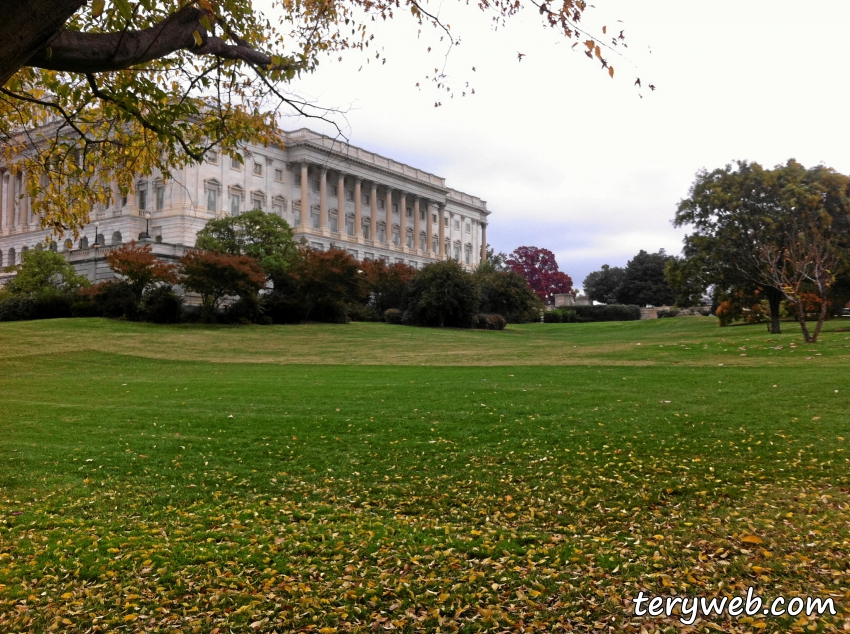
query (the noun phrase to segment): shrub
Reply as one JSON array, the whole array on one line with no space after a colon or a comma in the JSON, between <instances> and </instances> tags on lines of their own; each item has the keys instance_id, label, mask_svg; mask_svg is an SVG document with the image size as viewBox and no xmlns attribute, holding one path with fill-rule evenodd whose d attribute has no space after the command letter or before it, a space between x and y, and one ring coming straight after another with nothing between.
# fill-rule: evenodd
<instances>
[{"instance_id":1,"label":"shrub","mask_svg":"<svg viewBox=\"0 0 850 634\"><path fill-rule=\"evenodd\" d=\"M576 321L586 322L623 321L640 320L640 307L636 305L624 305L612 304L610 305L580 306L575 306L571 309L576 313Z\"/></svg>"},{"instance_id":2,"label":"shrub","mask_svg":"<svg viewBox=\"0 0 850 634\"><path fill-rule=\"evenodd\" d=\"M367 322L376 322L381 321L381 316L369 306L358 303L356 304L350 304L346 309L347 314L350 321Z\"/></svg>"},{"instance_id":3,"label":"shrub","mask_svg":"<svg viewBox=\"0 0 850 634\"><path fill-rule=\"evenodd\" d=\"M478 314L475 318L475 326L477 329L496 330L503 330L507 324L507 320L502 315L494 314Z\"/></svg>"},{"instance_id":4,"label":"shrub","mask_svg":"<svg viewBox=\"0 0 850 634\"><path fill-rule=\"evenodd\" d=\"M160 260L151 252L152 248L150 244L139 246L134 242L130 242L116 249L112 249L106 256L106 261L114 272L123 277L136 296L137 302L141 302L145 293L160 283L175 284L178 280L175 265L166 263Z\"/></svg>"},{"instance_id":5,"label":"shrub","mask_svg":"<svg viewBox=\"0 0 850 634\"><path fill-rule=\"evenodd\" d=\"M670 318L677 317L680 313L679 309L671 308L673 309L661 310L657 310L657 318Z\"/></svg>"},{"instance_id":6,"label":"shrub","mask_svg":"<svg viewBox=\"0 0 850 634\"><path fill-rule=\"evenodd\" d=\"M499 314L504 316L509 323L519 323L539 320L540 311L543 305L536 293L528 284L524 278L513 271L497 271L491 267L484 266L477 269L473 277L478 287L481 299L479 309L484 314Z\"/></svg>"},{"instance_id":7,"label":"shrub","mask_svg":"<svg viewBox=\"0 0 850 634\"><path fill-rule=\"evenodd\" d=\"M468 328L473 326L479 302L478 288L471 275L465 272L457 262L450 260L427 265L410 282L407 289L408 305L404 315L404 322L427 326Z\"/></svg>"},{"instance_id":8,"label":"shrub","mask_svg":"<svg viewBox=\"0 0 850 634\"><path fill-rule=\"evenodd\" d=\"M47 293L43 294L27 294L21 295L5 294L0 301L0 321L13 321L64 318L72 317L71 305L74 295L67 293Z\"/></svg>"},{"instance_id":9,"label":"shrub","mask_svg":"<svg viewBox=\"0 0 850 634\"><path fill-rule=\"evenodd\" d=\"M97 306L91 297L83 296L77 296L72 302L70 306L71 316L75 318L81 318L94 317L98 316Z\"/></svg>"},{"instance_id":10,"label":"shrub","mask_svg":"<svg viewBox=\"0 0 850 634\"><path fill-rule=\"evenodd\" d=\"M29 295L5 295L0 301L0 321L17 321L34 319L35 310L34 299Z\"/></svg>"},{"instance_id":11,"label":"shrub","mask_svg":"<svg viewBox=\"0 0 850 634\"><path fill-rule=\"evenodd\" d=\"M182 318L183 298L177 295L171 287L163 285L152 288L145 293L142 300L141 313L142 319L149 322L165 324L170 323L179 323Z\"/></svg>"},{"instance_id":12,"label":"shrub","mask_svg":"<svg viewBox=\"0 0 850 634\"><path fill-rule=\"evenodd\" d=\"M263 295L261 299L264 317L268 317L275 324L291 324L300 323L301 319L301 310L293 296L276 291Z\"/></svg>"},{"instance_id":13,"label":"shrub","mask_svg":"<svg viewBox=\"0 0 850 634\"><path fill-rule=\"evenodd\" d=\"M112 318L124 318L130 320L137 320L139 316L139 304L137 295L131 285L127 281L109 280L98 284L84 291L84 296L92 297L97 313L102 316Z\"/></svg>"},{"instance_id":14,"label":"shrub","mask_svg":"<svg viewBox=\"0 0 850 634\"><path fill-rule=\"evenodd\" d=\"M263 302L259 295L247 295L241 298L227 306L220 317L222 322L234 324L242 324L259 323L265 315Z\"/></svg>"},{"instance_id":15,"label":"shrub","mask_svg":"<svg viewBox=\"0 0 850 634\"><path fill-rule=\"evenodd\" d=\"M397 263L389 265L383 260L362 261L360 268L363 272L366 291L369 296L369 303L379 315L383 315L387 309L402 309L407 285L416 273L415 269L403 263Z\"/></svg>"},{"instance_id":16,"label":"shrub","mask_svg":"<svg viewBox=\"0 0 850 634\"><path fill-rule=\"evenodd\" d=\"M383 317L385 322L389 324L402 324L402 313L399 309L391 308L384 311Z\"/></svg>"},{"instance_id":17,"label":"shrub","mask_svg":"<svg viewBox=\"0 0 850 634\"><path fill-rule=\"evenodd\" d=\"M577 323L577 314L575 310L571 309L559 309L561 316L561 323Z\"/></svg>"},{"instance_id":18,"label":"shrub","mask_svg":"<svg viewBox=\"0 0 850 634\"><path fill-rule=\"evenodd\" d=\"M543 323L561 323L562 320L560 312L556 310L546 310L543 315Z\"/></svg>"}]
</instances>

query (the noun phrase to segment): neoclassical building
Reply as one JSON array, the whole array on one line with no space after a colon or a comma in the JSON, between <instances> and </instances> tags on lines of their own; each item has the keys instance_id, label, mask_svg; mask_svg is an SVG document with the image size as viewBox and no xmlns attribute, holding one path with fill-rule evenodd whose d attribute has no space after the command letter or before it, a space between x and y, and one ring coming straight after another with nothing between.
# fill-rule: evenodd
<instances>
[{"instance_id":1,"label":"neoclassical building","mask_svg":"<svg viewBox=\"0 0 850 634\"><path fill-rule=\"evenodd\" d=\"M258 209L281 216L293 226L296 238L317 249L344 248L358 260L383 259L390 263L404 262L418 268L441 259L453 258L471 271L486 255L486 230L489 213L484 200L447 187L443 178L305 129L284 133L284 147L245 146L241 162L211 151L205 163L182 170L167 182L159 178L139 179L131 197L116 198L108 208L95 208L76 242L66 238L54 243L31 211L26 196L21 196L22 180L13 171L3 170L0 195L0 267L20 262L21 252L33 248L52 248L63 252L77 268L94 280L112 276L103 259L106 250L129 240L150 240L155 253L168 260L178 257L195 244L195 236L208 220Z\"/></svg>"}]
</instances>

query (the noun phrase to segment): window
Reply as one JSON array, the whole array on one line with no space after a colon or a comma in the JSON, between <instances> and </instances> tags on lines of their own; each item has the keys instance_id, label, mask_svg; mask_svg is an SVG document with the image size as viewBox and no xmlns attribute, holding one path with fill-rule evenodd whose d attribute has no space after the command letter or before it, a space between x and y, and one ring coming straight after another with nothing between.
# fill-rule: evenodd
<instances>
[{"instance_id":1,"label":"window","mask_svg":"<svg viewBox=\"0 0 850 634\"><path fill-rule=\"evenodd\" d=\"M392 213L397 214L399 213L399 206L397 203L393 203L392 206Z\"/></svg>"},{"instance_id":2,"label":"window","mask_svg":"<svg viewBox=\"0 0 850 634\"><path fill-rule=\"evenodd\" d=\"M427 248L427 237L425 233L421 231L419 238L419 248L424 252Z\"/></svg>"},{"instance_id":3,"label":"window","mask_svg":"<svg viewBox=\"0 0 850 634\"><path fill-rule=\"evenodd\" d=\"M256 192L252 194L252 210L257 210L262 211L264 208L265 199L265 195L261 192Z\"/></svg>"},{"instance_id":4,"label":"window","mask_svg":"<svg viewBox=\"0 0 850 634\"><path fill-rule=\"evenodd\" d=\"M467 222L465 225L465 232L467 233L471 233L471 224Z\"/></svg>"},{"instance_id":5,"label":"window","mask_svg":"<svg viewBox=\"0 0 850 634\"><path fill-rule=\"evenodd\" d=\"M231 157L231 169L240 170L242 169L242 159L240 155L235 155Z\"/></svg>"},{"instance_id":6,"label":"window","mask_svg":"<svg viewBox=\"0 0 850 634\"><path fill-rule=\"evenodd\" d=\"M311 227L314 229L318 229L320 225L320 209L318 206L314 206L311 210L310 219Z\"/></svg>"},{"instance_id":7,"label":"window","mask_svg":"<svg viewBox=\"0 0 850 634\"><path fill-rule=\"evenodd\" d=\"M121 198L121 206L122 208L126 206L127 202L127 196L125 193Z\"/></svg>"},{"instance_id":8,"label":"window","mask_svg":"<svg viewBox=\"0 0 850 634\"><path fill-rule=\"evenodd\" d=\"M443 218L444 222L444 226L447 227L449 226L449 220L448 216L446 216Z\"/></svg>"},{"instance_id":9,"label":"window","mask_svg":"<svg viewBox=\"0 0 850 634\"><path fill-rule=\"evenodd\" d=\"M413 248L414 244L414 239L413 232L411 231L407 231L406 234L406 246L409 248Z\"/></svg>"},{"instance_id":10,"label":"window","mask_svg":"<svg viewBox=\"0 0 850 634\"><path fill-rule=\"evenodd\" d=\"M311 180L312 189L315 193L320 191L320 181L317 179L312 179L314 180Z\"/></svg>"},{"instance_id":11,"label":"window","mask_svg":"<svg viewBox=\"0 0 850 634\"><path fill-rule=\"evenodd\" d=\"M465 262L467 265L471 264L471 259L472 249L471 245L467 244L464 249L464 258Z\"/></svg>"},{"instance_id":12,"label":"window","mask_svg":"<svg viewBox=\"0 0 850 634\"><path fill-rule=\"evenodd\" d=\"M147 206L147 183L140 182L137 186L137 199L138 209L141 211L146 210Z\"/></svg>"},{"instance_id":13,"label":"window","mask_svg":"<svg viewBox=\"0 0 850 634\"><path fill-rule=\"evenodd\" d=\"M253 174L256 176L262 176L263 174L263 165L260 163L255 162L253 166Z\"/></svg>"},{"instance_id":14,"label":"window","mask_svg":"<svg viewBox=\"0 0 850 634\"><path fill-rule=\"evenodd\" d=\"M377 237L379 242L386 242L386 228L384 223L379 223L377 230Z\"/></svg>"},{"instance_id":15,"label":"window","mask_svg":"<svg viewBox=\"0 0 850 634\"><path fill-rule=\"evenodd\" d=\"M230 196L230 212L231 216L235 216L239 215L241 211L242 199L242 195L240 191L231 191Z\"/></svg>"},{"instance_id":16,"label":"window","mask_svg":"<svg viewBox=\"0 0 850 634\"><path fill-rule=\"evenodd\" d=\"M398 226L392 226L392 242L395 246L399 246L401 242L400 237L400 231Z\"/></svg>"},{"instance_id":17,"label":"window","mask_svg":"<svg viewBox=\"0 0 850 634\"><path fill-rule=\"evenodd\" d=\"M300 189L301 187L301 181L300 177L294 179L294 186Z\"/></svg>"},{"instance_id":18,"label":"window","mask_svg":"<svg viewBox=\"0 0 850 634\"><path fill-rule=\"evenodd\" d=\"M370 219L366 218L362 220L362 224L361 228L363 237L365 239L370 239ZM370 259L372 258L367 258Z\"/></svg>"},{"instance_id":19,"label":"window","mask_svg":"<svg viewBox=\"0 0 850 634\"><path fill-rule=\"evenodd\" d=\"M413 216L413 212L412 207L408 207L410 206L406 207L406 217L411 217Z\"/></svg>"},{"instance_id":20,"label":"window","mask_svg":"<svg viewBox=\"0 0 850 634\"><path fill-rule=\"evenodd\" d=\"M354 190L346 190L345 193L345 199L348 201L354 202L355 199L354 194Z\"/></svg>"},{"instance_id":21,"label":"window","mask_svg":"<svg viewBox=\"0 0 850 634\"><path fill-rule=\"evenodd\" d=\"M353 214L347 214L345 220L345 231L347 235L352 236L354 235L355 229L354 224L355 218Z\"/></svg>"},{"instance_id":22,"label":"window","mask_svg":"<svg viewBox=\"0 0 850 634\"><path fill-rule=\"evenodd\" d=\"M338 193L336 185L329 185L328 188L329 186L330 195L337 197L337 193Z\"/></svg>"},{"instance_id":23,"label":"window","mask_svg":"<svg viewBox=\"0 0 850 634\"><path fill-rule=\"evenodd\" d=\"M420 209L419 214L420 219L421 221L425 221L426 219L426 212L424 209Z\"/></svg>"},{"instance_id":24,"label":"window","mask_svg":"<svg viewBox=\"0 0 850 634\"><path fill-rule=\"evenodd\" d=\"M362 204L365 205L369 205L370 203L370 198L369 194L362 194Z\"/></svg>"},{"instance_id":25,"label":"window","mask_svg":"<svg viewBox=\"0 0 850 634\"><path fill-rule=\"evenodd\" d=\"M218 164L218 152L215 150L209 150L207 153L207 162L210 164Z\"/></svg>"},{"instance_id":26,"label":"window","mask_svg":"<svg viewBox=\"0 0 850 634\"><path fill-rule=\"evenodd\" d=\"M438 236L434 235L432 239L432 251L437 252L438 250Z\"/></svg>"},{"instance_id":27,"label":"window","mask_svg":"<svg viewBox=\"0 0 850 634\"><path fill-rule=\"evenodd\" d=\"M348 249L347 251L356 261L358 258L358 251L353 249Z\"/></svg>"},{"instance_id":28,"label":"window","mask_svg":"<svg viewBox=\"0 0 850 634\"><path fill-rule=\"evenodd\" d=\"M455 259L455 261L460 262L460 245L456 243L453 247L453 259ZM447 245L447 252L448 250L448 243Z\"/></svg>"},{"instance_id":29,"label":"window","mask_svg":"<svg viewBox=\"0 0 850 634\"><path fill-rule=\"evenodd\" d=\"M278 168L277 167L274 171L274 177L275 181L280 182L284 181L283 180L283 170Z\"/></svg>"},{"instance_id":30,"label":"window","mask_svg":"<svg viewBox=\"0 0 850 634\"><path fill-rule=\"evenodd\" d=\"M334 232L338 232L339 223L338 220L338 212L331 210L329 218L329 225L330 231Z\"/></svg>"},{"instance_id":31,"label":"window","mask_svg":"<svg viewBox=\"0 0 850 634\"><path fill-rule=\"evenodd\" d=\"M436 214L432 214L432 223L435 224L437 223L437 216Z\"/></svg>"},{"instance_id":32,"label":"window","mask_svg":"<svg viewBox=\"0 0 850 634\"><path fill-rule=\"evenodd\" d=\"M300 202L293 202L293 219L296 227L301 224L301 207Z\"/></svg>"},{"instance_id":33,"label":"window","mask_svg":"<svg viewBox=\"0 0 850 634\"><path fill-rule=\"evenodd\" d=\"M216 213L218 208L218 190L210 186L207 190L207 211L212 213Z\"/></svg>"},{"instance_id":34,"label":"window","mask_svg":"<svg viewBox=\"0 0 850 634\"><path fill-rule=\"evenodd\" d=\"M164 201L165 187L162 182L158 182L155 186L155 208L158 212L164 208Z\"/></svg>"},{"instance_id":35,"label":"window","mask_svg":"<svg viewBox=\"0 0 850 634\"><path fill-rule=\"evenodd\" d=\"M456 230L460 230L460 222L459 220L455 220L454 223L454 229Z\"/></svg>"},{"instance_id":36,"label":"window","mask_svg":"<svg viewBox=\"0 0 850 634\"><path fill-rule=\"evenodd\" d=\"M273 200L272 209L273 213L278 216L283 217L286 210L286 200L279 196Z\"/></svg>"},{"instance_id":37,"label":"window","mask_svg":"<svg viewBox=\"0 0 850 634\"><path fill-rule=\"evenodd\" d=\"M382 210L386 209L385 208L385 200L383 199L379 199L378 202L378 208Z\"/></svg>"},{"instance_id":38,"label":"window","mask_svg":"<svg viewBox=\"0 0 850 634\"><path fill-rule=\"evenodd\" d=\"M112 244L114 245L118 245L122 244L122 239L123 241L122 235L119 230L112 233ZM53 249L51 248L51 250L55 250Z\"/></svg>"}]
</instances>

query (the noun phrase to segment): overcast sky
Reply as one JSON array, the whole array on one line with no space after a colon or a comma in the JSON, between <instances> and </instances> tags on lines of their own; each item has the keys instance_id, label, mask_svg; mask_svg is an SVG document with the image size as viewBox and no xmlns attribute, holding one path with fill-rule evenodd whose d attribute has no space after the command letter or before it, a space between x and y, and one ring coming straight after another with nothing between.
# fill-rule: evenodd
<instances>
[{"instance_id":1,"label":"overcast sky","mask_svg":"<svg viewBox=\"0 0 850 634\"><path fill-rule=\"evenodd\" d=\"M576 49L542 27L538 13L526 11L495 32L481 12L452 0L433 2L429 4L462 40L451 52L445 67L456 98L435 90L424 78L444 62L437 38L425 27L427 39L416 40L417 26L406 16L375 28L385 65L357 53L322 64L316 74L293 85L294 90L324 106L339 106L348 112L336 118L352 143L443 176L449 186L485 199L491 211L488 240L498 252L530 245L552 249L561 268L580 286L585 276L603 264L623 266L639 249L679 253L684 232L670 225L678 201L686 196L696 172L743 158L771 166L793 157L807 166L822 163L850 174L850 127L847 123L850 3L838 0L801 3L777 0L597 0L582 25L624 29L629 48L606 57L615 68L614 81ZM305 125L327 133L331 128L312 121ZM476 94L459 98L468 81ZM294 128L305 124L291 119L284 126ZM638 76L645 87L639 92L633 84Z\"/></svg>"}]
</instances>

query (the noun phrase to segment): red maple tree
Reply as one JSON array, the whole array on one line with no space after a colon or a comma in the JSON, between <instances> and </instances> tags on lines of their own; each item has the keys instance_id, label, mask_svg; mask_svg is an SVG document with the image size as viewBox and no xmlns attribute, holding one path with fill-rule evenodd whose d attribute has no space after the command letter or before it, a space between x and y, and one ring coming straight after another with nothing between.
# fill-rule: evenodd
<instances>
[{"instance_id":1,"label":"red maple tree","mask_svg":"<svg viewBox=\"0 0 850 634\"><path fill-rule=\"evenodd\" d=\"M573 282L569 275L559 270L554 254L547 249L528 246L518 248L511 253L506 261L507 266L526 280L529 285L545 303L552 304L555 294L572 292Z\"/></svg>"}]
</instances>

